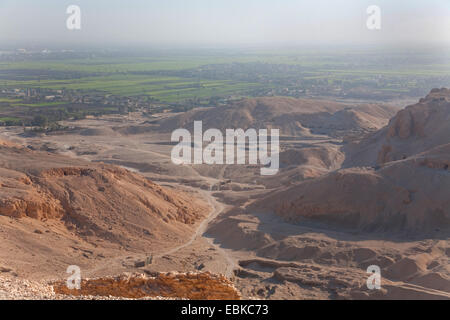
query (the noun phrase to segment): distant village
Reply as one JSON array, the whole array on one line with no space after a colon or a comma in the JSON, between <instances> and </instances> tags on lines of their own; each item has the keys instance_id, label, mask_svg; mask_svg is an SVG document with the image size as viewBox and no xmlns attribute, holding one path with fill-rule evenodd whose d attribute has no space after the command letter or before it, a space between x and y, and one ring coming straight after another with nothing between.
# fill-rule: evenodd
<instances>
[{"instance_id":1,"label":"distant village","mask_svg":"<svg viewBox=\"0 0 450 320\"><path fill-rule=\"evenodd\" d=\"M159 107L159 105L155 104L155 100L148 96L136 96L128 97L109 94L105 94L100 92L89 92L89 93L70 90L58 90L42 88L7 88L1 90L1 97L14 99L19 98L26 104L54 103L59 102L63 103L84 104L107 105L118 106L130 108L138 108Z\"/></svg>"},{"instance_id":2,"label":"distant village","mask_svg":"<svg viewBox=\"0 0 450 320\"><path fill-rule=\"evenodd\" d=\"M109 114L127 114L131 112L139 112L144 116L151 117L156 113L183 112L196 107L208 107L226 105L237 97L214 97L203 99L189 99L183 102L171 103L161 102L147 95L131 96L120 96L97 91L54 89L36 87L30 88L8 88L0 88L0 126L15 126L32 127L36 130L54 131L64 129L59 125L59 121L72 119L77 120L90 116L99 116Z\"/></svg>"}]
</instances>

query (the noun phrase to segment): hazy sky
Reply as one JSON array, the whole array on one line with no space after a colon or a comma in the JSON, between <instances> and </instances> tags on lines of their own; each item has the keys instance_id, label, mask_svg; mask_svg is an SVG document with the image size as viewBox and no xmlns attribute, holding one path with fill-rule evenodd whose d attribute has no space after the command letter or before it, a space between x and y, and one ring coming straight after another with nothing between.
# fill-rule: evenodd
<instances>
[{"instance_id":1,"label":"hazy sky","mask_svg":"<svg viewBox=\"0 0 450 320\"><path fill-rule=\"evenodd\" d=\"M68 0L0 0L0 44L50 44L73 45L84 44L159 45L205 46L226 45L259 45L274 46L362 44L450 44L450 0L269 0ZM66 8L73 3L81 8L82 20L81 30L69 31L66 27ZM366 27L367 14L366 10L369 5L378 5L381 9L381 31L369 31Z\"/></svg>"}]
</instances>

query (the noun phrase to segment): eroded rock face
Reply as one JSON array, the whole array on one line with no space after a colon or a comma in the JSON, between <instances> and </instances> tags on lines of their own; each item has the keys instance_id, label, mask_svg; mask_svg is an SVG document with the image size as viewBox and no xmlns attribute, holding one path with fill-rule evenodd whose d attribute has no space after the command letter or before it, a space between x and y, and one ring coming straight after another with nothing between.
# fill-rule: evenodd
<instances>
[{"instance_id":1,"label":"eroded rock face","mask_svg":"<svg viewBox=\"0 0 450 320\"><path fill-rule=\"evenodd\" d=\"M446 144L400 161L389 162L379 169L367 168L353 168L339 170L318 178L300 183L255 202L252 206L252 210L271 210L289 221L296 222L304 220L310 220L330 225L334 225L354 230L381 231L412 234L417 236L426 233L431 233L447 235L450 230L450 200L448 196L450 185L449 169L450 165L450 144Z\"/></svg>"},{"instance_id":2,"label":"eroded rock face","mask_svg":"<svg viewBox=\"0 0 450 320\"><path fill-rule=\"evenodd\" d=\"M450 111L450 98L446 89L444 90L435 92L430 94L418 104L408 107L403 110L399 111L397 115L391 120L387 128L386 141L379 153L378 160L378 164L382 164L387 162L401 159L410 156L414 151L400 145L402 142L406 144L418 144L417 141L428 140L427 142L433 144L435 132L435 128L442 125L441 121L445 121ZM420 149L416 151L424 151ZM447 131L450 131L449 126Z\"/></svg>"},{"instance_id":3,"label":"eroded rock face","mask_svg":"<svg viewBox=\"0 0 450 320\"><path fill-rule=\"evenodd\" d=\"M401 139L406 139L412 137L423 138L427 136L431 129L430 126L435 126L438 120L446 120L436 118L435 115L441 116L449 112L450 106L450 90L443 88L445 89L434 89L423 99L421 99L419 103L408 107L398 112L396 116L391 120L388 126L387 137L392 138L397 137Z\"/></svg>"},{"instance_id":4,"label":"eroded rock face","mask_svg":"<svg viewBox=\"0 0 450 320\"><path fill-rule=\"evenodd\" d=\"M440 145L450 143L450 89L442 89L433 89L425 98L421 99L417 104L411 105L398 112L396 116L391 119L386 127L374 133L367 136L357 143L351 143L345 147L347 156L344 167L359 166L371 166L382 165L392 161L403 160L416 154L424 152Z\"/></svg>"},{"instance_id":5,"label":"eroded rock face","mask_svg":"<svg viewBox=\"0 0 450 320\"><path fill-rule=\"evenodd\" d=\"M204 217L210 208L201 200L186 194L162 187L140 175L112 165L84 161L39 151L35 151L9 143L1 143L0 148L0 216L19 218L31 218L43 221L50 219L56 219L63 222L68 230L84 238L95 237L109 242L113 242L121 246L148 247L147 241L154 243L159 239L159 234L183 235L189 232L189 227Z\"/></svg>"},{"instance_id":6,"label":"eroded rock face","mask_svg":"<svg viewBox=\"0 0 450 320\"><path fill-rule=\"evenodd\" d=\"M191 224L202 217L187 201L176 196L144 178L123 169L108 166L91 168L69 167L46 170L31 178L18 172L16 177L3 178L0 191L0 215L4 215L18 218L26 216L38 219L60 218L75 211L92 210L105 210L113 205L106 200L111 196L117 197L109 202L119 198L125 200L122 206L127 206L127 202L134 202L136 206L155 214L167 222L171 220Z\"/></svg>"},{"instance_id":7,"label":"eroded rock face","mask_svg":"<svg viewBox=\"0 0 450 320\"><path fill-rule=\"evenodd\" d=\"M93 279L86 279L82 280L80 290L72 289L68 289L65 282L58 282L53 284L55 292L61 294L80 296L80 295L111 296L127 298L134 298L153 297L157 296L174 298L200 300L237 300L241 298L240 294L228 279L221 275L212 274L208 272L202 273L156 273L152 276L148 276L143 274L134 274L130 275L126 274L116 277L108 277Z\"/></svg>"},{"instance_id":8,"label":"eroded rock face","mask_svg":"<svg viewBox=\"0 0 450 320\"><path fill-rule=\"evenodd\" d=\"M450 228L450 202L447 191L450 186L449 168L450 164L450 89L435 89L417 104L408 107L401 111L391 120L389 125L361 143L355 153L361 158L360 165L335 171L315 179L301 182L274 194L269 194L267 198L254 203L255 210L266 210L270 208L276 213L289 221L296 222L303 220L312 220L326 224L361 230L374 231L404 232L414 234L448 232ZM368 156L372 157L367 161L363 159Z\"/></svg>"},{"instance_id":9,"label":"eroded rock face","mask_svg":"<svg viewBox=\"0 0 450 320\"><path fill-rule=\"evenodd\" d=\"M33 184L31 180L26 174L8 169L0 168L0 215L18 218L27 216L35 219L60 218L63 216L64 212L63 208L59 200L55 198L49 193Z\"/></svg>"},{"instance_id":10,"label":"eroded rock face","mask_svg":"<svg viewBox=\"0 0 450 320\"><path fill-rule=\"evenodd\" d=\"M67 212L82 211L87 207L90 212L96 207L102 211L108 210L116 212L119 206L127 207L134 204L136 211L146 211L157 216L165 222L176 221L187 224L193 224L203 216L186 199L167 190L139 175L114 166L102 166L92 168L68 167L58 168L42 171L34 181L46 189L63 203Z\"/></svg>"},{"instance_id":11,"label":"eroded rock face","mask_svg":"<svg viewBox=\"0 0 450 320\"><path fill-rule=\"evenodd\" d=\"M159 131L169 132L179 128L192 129L194 121L202 120L205 128L217 128L223 131L229 128L240 128L244 129L253 128L257 129L278 128L282 135L299 136L308 136L312 133L327 134L331 136L341 136L353 132L365 132L380 128L386 124L388 119L395 114L394 107L378 105L362 105L350 107L346 104L324 100L298 99L287 97L260 97L256 98L243 99L223 108L203 108L191 110L180 115L160 121Z\"/></svg>"},{"instance_id":12,"label":"eroded rock face","mask_svg":"<svg viewBox=\"0 0 450 320\"><path fill-rule=\"evenodd\" d=\"M0 215L12 217L19 218L26 216L37 219L56 218L62 217L64 212L60 204L57 200L47 196L40 199L35 200L13 199L4 199L0 200Z\"/></svg>"},{"instance_id":13,"label":"eroded rock face","mask_svg":"<svg viewBox=\"0 0 450 320\"><path fill-rule=\"evenodd\" d=\"M343 166L347 168L358 166L380 166L393 161L403 160L420 153L425 152L431 149L450 142L450 89L433 89L426 97L421 99L418 103L408 106L396 114L389 122L387 126L358 140L352 141L344 146L343 151L345 151L346 157Z\"/></svg>"},{"instance_id":14,"label":"eroded rock face","mask_svg":"<svg viewBox=\"0 0 450 320\"><path fill-rule=\"evenodd\" d=\"M289 221L298 222L306 219L354 230L383 231L409 233L417 235L430 232L443 232L450 229L450 213L449 209L450 201L443 190L450 186L450 180L448 174L448 161L418 158L387 167L377 172L369 169L347 169L310 181L303 183L277 194L255 204L261 208L273 207L276 213Z\"/></svg>"}]
</instances>

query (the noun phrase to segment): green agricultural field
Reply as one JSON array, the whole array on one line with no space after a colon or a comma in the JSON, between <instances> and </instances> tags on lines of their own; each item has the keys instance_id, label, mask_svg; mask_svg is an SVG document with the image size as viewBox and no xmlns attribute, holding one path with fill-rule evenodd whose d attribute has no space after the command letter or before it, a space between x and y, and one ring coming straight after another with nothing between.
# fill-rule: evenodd
<instances>
[{"instance_id":1,"label":"green agricultural field","mask_svg":"<svg viewBox=\"0 0 450 320\"><path fill-rule=\"evenodd\" d=\"M0 70L15 70L19 69L32 70L42 70L67 71L94 73L108 73L141 72L146 72L164 70L179 70L188 69L210 64L214 64L238 62L268 61L272 59L266 59L255 56L231 56L227 57L206 55L207 56L198 55L194 56L155 57L132 57L110 58L65 59L64 60L34 61L4 63L0 64Z\"/></svg>"},{"instance_id":2,"label":"green agricultural field","mask_svg":"<svg viewBox=\"0 0 450 320\"><path fill-rule=\"evenodd\" d=\"M44 102L40 103L15 103L11 104L11 106L16 107L45 107L56 106L61 105L68 104L68 102Z\"/></svg>"},{"instance_id":3,"label":"green agricultural field","mask_svg":"<svg viewBox=\"0 0 450 320\"><path fill-rule=\"evenodd\" d=\"M0 117L0 122L14 121L18 121L21 119L14 117Z\"/></svg>"},{"instance_id":4,"label":"green agricultural field","mask_svg":"<svg viewBox=\"0 0 450 320\"><path fill-rule=\"evenodd\" d=\"M183 79L174 78L170 79L159 78L151 79L141 76L114 76L109 78L101 77L97 77L78 79L71 81L33 81L15 82L13 86L28 87L37 87L53 89L70 89L74 90L99 91L111 94L128 96L139 95L148 95L158 99L164 102L173 102L179 98L181 100L194 97L204 97L223 94L237 94L259 85L252 83L235 83L231 81L187 81ZM46 105L52 104L48 102Z\"/></svg>"},{"instance_id":5,"label":"green agricultural field","mask_svg":"<svg viewBox=\"0 0 450 320\"><path fill-rule=\"evenodd\" d=\"M0 125L5 125L5 124L9 126L10 125L18 126L22 125L22 119L15 117L0 117Z\"/></svg>"},{"instance_id":6,"label":"green agricultural field","mask_svg":"<svg viewBox=\"0 0 450 320\"><path fill-rule=\"evenodd\" d=\"M0 98L0 103L2 102L11 103L20 102L20 99L5 98L1 97Z\"/></svg>"},{"instance_id":7,"label":"green agricultural field","mask_svg":"<svg viewBox=\"0 0 450 320\"><path fill-rule=\"evenodd\" d=\"M112 75L85 77L77 79L63 80L17 81L13 80L7 81L7 85L13 87L23 87L57 89L84 90L87 91L99 91L110 94L127 96L140 95L146 95L151 96L163 102L174 102L196 97L203 98L219 95L227 95L244 93L248 90L260 86L255 83L238 82L227 80L194 80L190 78L139 75L133 74L113 74Z\"/></svg>"},{"instance_id":8,"label":"green agricultural field","mask_svg":"<svg viewBox=\"0 0 450 320\"><path fill-rule=\"evenodd\" d=\"M428 86L436 83L445 85L450 80L450 61L444 59L438 64L423 63L422 60L435 61L426 55L410 56L404 61L404 56L394 52L385 58L375 51L371 54L355 51L350 52L339 50L331 53L311 50L278 52L249 51L245 53L226 53L164 55L99 57L94 54L84 59L36 60L0 63L0 86L12 88L33 88L66 89L126 96L146 95L167 103L178 103L195 98L205 99L218 96L253 96L276 89L278 94L285 88L309 89L313 91L322 86L318 94L323 95L333 91L333 85L338 86L345 84L345 90L354 87L367 86L376 90L404 93L420 89L429 90ZM5 101L13 105L24 106L20 101Z\"/></svg>"}]
</instances>

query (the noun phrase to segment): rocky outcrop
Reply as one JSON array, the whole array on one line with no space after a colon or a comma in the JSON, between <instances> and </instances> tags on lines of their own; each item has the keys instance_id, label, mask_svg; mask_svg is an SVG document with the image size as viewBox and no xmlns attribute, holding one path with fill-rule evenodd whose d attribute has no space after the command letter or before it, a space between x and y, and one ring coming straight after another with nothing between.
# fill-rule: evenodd
<instances>
[{"instance_id":1,"label":"rocky outcrop","mask_svg":"<svg viewBox=\"0 0 450 320\"><path fill-rule=\"evenodd\" d=\"M433 89L426 97L422 99L416 104L408 106L404 109L398 112L396 116L391 119L386 127L370 135L358 142L349 144L344 148L347 154L347 158L344 164L346 167L355 166L371 166L382 165L388 162L402 160L419 153L424 152L440 145L450 143L450 89L442 88L444 89Z\"/></svg>"},{"instance_id":2,"label":"rocky outcrop","mask_svg":"<svg viewBox=\"0 0 450 320\"><path fill-rule=\"evenodd\" d=\"M450 154L450 144L443 148L419 155L411 159L392 164L377 171L366 168L355 168L341 170L313 180L307 181L272 195L254 204L254 208L270 208L288 221L297 222L304 220L310 220L326 224L339 226L354 230L404 232L417 235L430 232L443 232L450 229L450 213L449 209L450 201L445 191L450 187L450 177L448 173L449 159L443 155Z\"/></svg>"},{"instance_id":3,"label":"rocky outcrop","mask_svg":"<svg viewBox=\"0 0 450 320\"><path fill-rule=\"evenodd\" d=\"M289 221L295 222L310 220L330 225L336 225L351 229L374 231L404 232L417 235L425 233L439 234L450 230L450 202L447 191L450 187L449 165L450 167L450 89L436 89L418 103L401 111L390 122L389 126L375 134L367 144L356 153L363 159L370 154L373 156L371 164L378 162L379 166L367 167L353 167L332 172L312 180L304 181L255 202L252 206L257 210L271 210Z\"/></svg>"},{"instance_id":4,"label":"rocky outcrop","mask_svg":"<svg viewBox=\"0 0 450 320\"><path fill-rule=\"evenodd\" d=\"M151 276L143 274L126 274L116 277L108 277L92 279L83 279L79 290L75 289L69 289L64 281L54 283L53 285L55 292L61 294L78 296L82 295L105 296L110 296L128 298L134 298L153 297L157 296L183 299L206 300L236 300L240 299L240 294L230 281L222 275L217 275L207 272L202 273L156 273Z\"/></svg>"},{"instance_id":5,"label":"rocky outcrop","mask_svg":"<svg viewBox=\"0 0 450 320\"><path fill-rule=\"evenodd\" d=\"M232 128L241 128L245 130L249 128L260 129L279 128L281 135L298 136L308 136L312 133L340 136L355 132L365 132L381 128L395 112L393 107L378 105L351 105L325 100L299 99L287 97L263 97L256 98L243 99L227 106L218 108L201 108L192 110L171 118L165 119L159 122L159 130L167 133L179 128L192 129L194 121L202 120L204 128L217 128L223 131Z\"/></svg>"},{"instance_id":6,"label":"rocky outcrop","mask_svg":"<svg viewBox=\"0 0 450 320\"><path fill-rule=\"evenodd\" d=\"M140 175L112 165L84 161L39 151L35 151L12 144L1 143L0 151L0 216L19 218L31 218L43 221L54 219L63 222L68 230L86 239L90 237L99 238L121 245L140 247L148 246L147 240L154 244L160 233L183 235L189 230L185 226L191 226L204 217L209 207L202 201L184 193L164 188Z\"/></svg>"},{"instance_id":7,"label":"rocky outcrop","mask_svg":"<svg viewBox=\"0 0 450 320\"><path fill-rule=\"evenodd\" d=\"M64 212L63 208L59 200L55 198L49 193L33 184L30 178L26 175L16 171L0 168L0 215L18 218L27 216L35 219L60 218L63 216Z\"/></svg>"}]
</instances>

